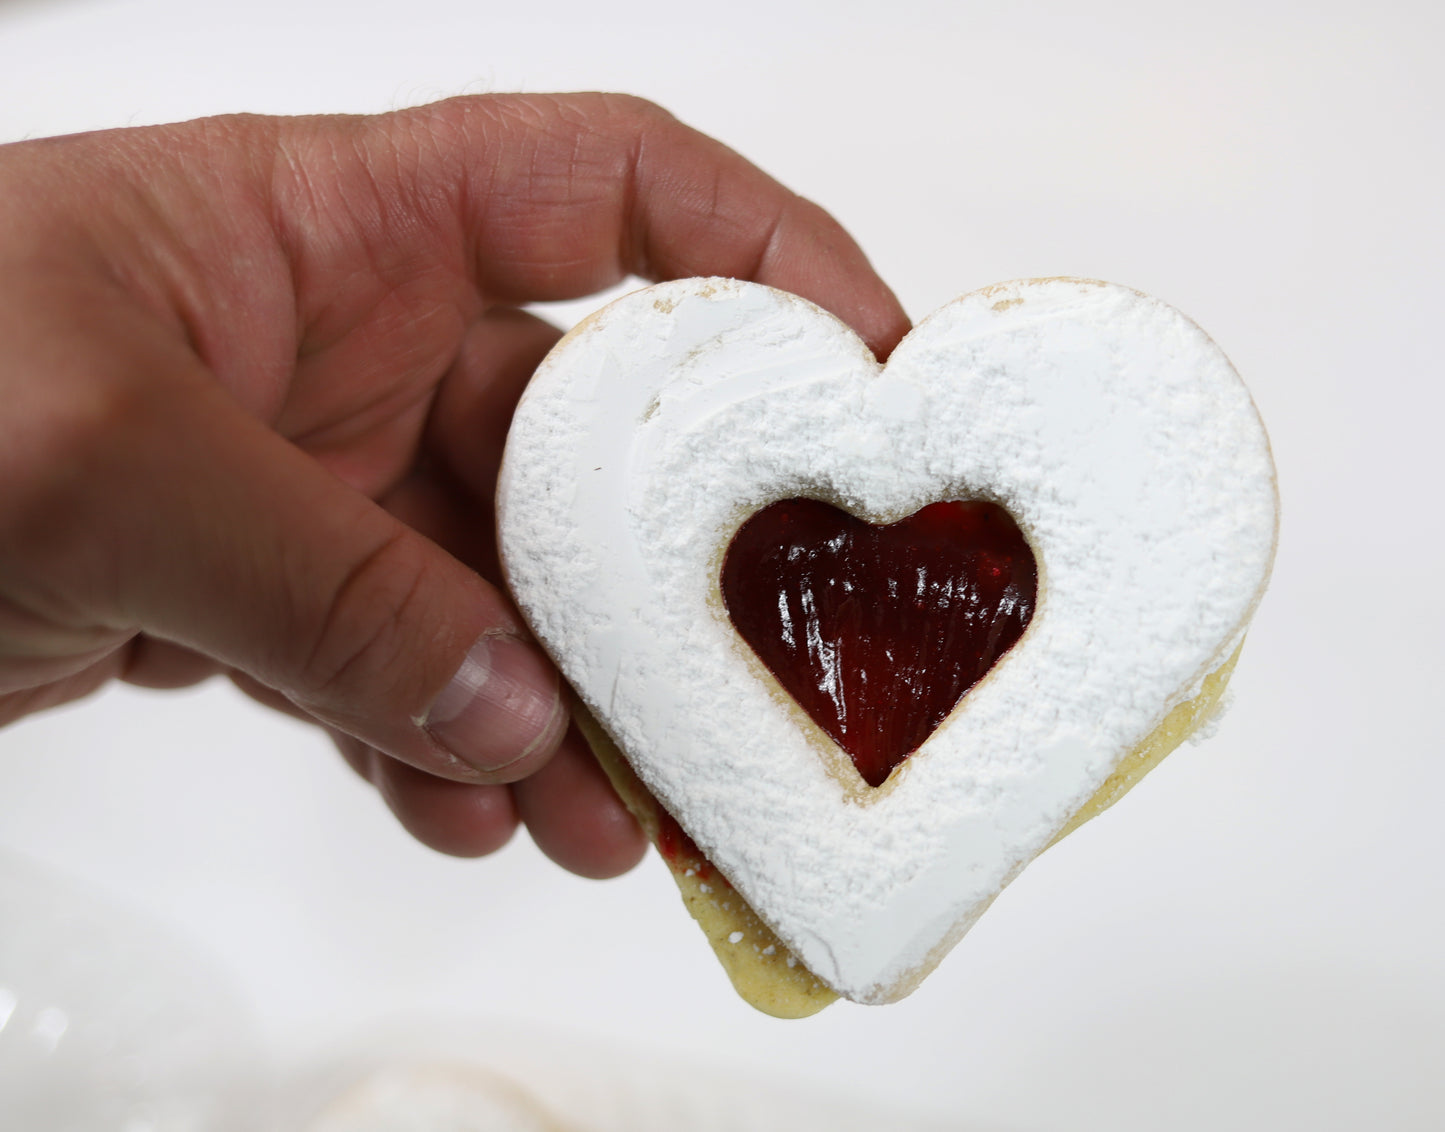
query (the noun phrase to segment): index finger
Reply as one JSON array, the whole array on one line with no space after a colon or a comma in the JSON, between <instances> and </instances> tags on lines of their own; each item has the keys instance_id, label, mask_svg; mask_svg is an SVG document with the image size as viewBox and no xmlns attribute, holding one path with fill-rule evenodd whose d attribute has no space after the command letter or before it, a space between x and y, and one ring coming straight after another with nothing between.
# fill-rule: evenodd
<instances>
[{"instance_id":1,"label":"index finger","mask_svg":"<svg viewBox=\"0 0 1445 1132\"><path fill-rule=\"evenodd\" d=\"M847 232L822 208L798 196L726 147L643 100L617 95L466 96L357 123L356 152L365 156L380 199L411 201L435 216L437 202L446 201L463 227L475 283L486 300L515 304L586 296L633 274L657 280L699 275L719 275L761 282L805 297L844 319L883 358L909 328L903 309ZM347 241L307 241L310 247L347 247ZM335 155L335 135L316 138ZM320 119L320 130L335 131L336 120Z\"/></svg>"}]
</instances>

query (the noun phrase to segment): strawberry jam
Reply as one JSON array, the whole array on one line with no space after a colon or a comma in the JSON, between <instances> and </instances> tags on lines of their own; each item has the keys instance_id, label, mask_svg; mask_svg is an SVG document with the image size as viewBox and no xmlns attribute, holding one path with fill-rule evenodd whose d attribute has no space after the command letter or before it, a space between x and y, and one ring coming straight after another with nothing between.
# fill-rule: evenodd
<instances>
[{"instance_id":1,"label":"strawberry jam","mask_svg":"<svg viewBox=\"0 0 1445 1132\"><path fill-rule=\"evenodd\" d=\"M657 824L656 846L662 856L674 870L696 876L701 880L715 883L731 889L730 883L720 875L692 839L666 809L659 804L654 804L654 811Z\"/></svg>"},{"instance_id":2,"label":"strawberry jam","mask_svg":"<svg viewBox=\"0 0 1445 1132\"><path fill-rule=\"evenodd\" d=\"M1003 507L980 501L935 503L892 525L872 525L821 501L799 498L777 502L757 512L741 526L726 552L720 578L724 604L739 633L792 697L849 756L865 781L875 788L936 729L963 697L1021 636L1033 612L1037 588L1036 563L1022 533Z\"/></svg>"}]
</instances>

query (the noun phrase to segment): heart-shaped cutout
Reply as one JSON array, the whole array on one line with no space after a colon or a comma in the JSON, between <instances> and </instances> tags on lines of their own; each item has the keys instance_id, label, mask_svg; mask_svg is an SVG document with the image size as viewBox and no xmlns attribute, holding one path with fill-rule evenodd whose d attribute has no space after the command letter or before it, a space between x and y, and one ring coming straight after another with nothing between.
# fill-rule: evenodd
<instances>
[{"instance_id":1,"label":"heart-shaped cutout","mask_svg":"<svg viewBox=\"0 0 1445 1132\"><path fill-rule=\"evenodd\" d=\"M966 694L1020 638L1032 614L1038 581L1034 558L1020 530L1002 507L987 501L940 501L892 524L872 525L820 500L792 499L776 502L749 517L730 542L719 578L723 602L740 634L782 686L824 732L845 751L868 786L879 787L899 763L919 748Z\"/></svg>"},{"instance_id":2,"label":"heart-shaped cutout","mask_svg":"<svg viewBox=\"0 0 1445 1132\"><path fill-rule=\"evenodd\" d=\"M1100 799L1112 799L1179 737L1219 687L1265 585L1274 553L1276 501L1268 441L1247 392L1218 348L1178 311L1129 289L1080 280L1024 281L973 293L938 310L902 341L885 367L833 316L798 298L757 285L714 279L667 283L620 299L571 331L537 371L514 416L498 487L499 548L517 604L586 707L683 832L808 969L839 994L863 1002L889 1001L909 992L1026 863ZM891 525L940 500L992 500L1013 516L1038 561L1037 602L1026 633L878 790L835 773L839 748L779 688L731 622L718 581L730 540L749 517L779 500L823 498L869 524ZM722 932L723 948L769 950L746 928Z\"/></svg>"}]
</instances>

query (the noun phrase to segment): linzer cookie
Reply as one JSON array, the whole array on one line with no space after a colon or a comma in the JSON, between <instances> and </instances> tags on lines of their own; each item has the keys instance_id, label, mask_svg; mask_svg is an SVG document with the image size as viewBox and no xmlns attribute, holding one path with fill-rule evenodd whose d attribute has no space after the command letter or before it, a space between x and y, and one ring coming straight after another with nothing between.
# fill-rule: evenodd
<instances>
[{"instance_id":1,"label":"linzer cookie","mask_svg":"<svg viewBox=\"0 0 1445 1132\"><path fill-rule=\"evenodd\" d=\"M1219 348L1176 310L1127 288L1073 278L1006 283L953 301L920 324L881 367L848 327L802 299L755 284L696 278L652 287L614 302L569 333L541 366L515 414L498 489L499 544L518 606L578 694L580 720L622 794L652 836L740 992L771 1014L806 1015L839 995L864 1003L890 1002L910 992L1030 859L1120 795L1213 712L1271 568L1277 500L1268 442L1249 395Z\"/></svg>"}]
</instances>

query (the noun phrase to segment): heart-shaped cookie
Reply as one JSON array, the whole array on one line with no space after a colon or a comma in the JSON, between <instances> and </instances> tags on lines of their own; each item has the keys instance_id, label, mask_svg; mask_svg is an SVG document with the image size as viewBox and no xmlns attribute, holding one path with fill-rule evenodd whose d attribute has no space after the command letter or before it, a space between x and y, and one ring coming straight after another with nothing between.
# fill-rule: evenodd
<instances>
[{"instance_id":1,"label":"heart-shaped cookie","mask_svg":"<svg viewBox=\"0 0 1445 1132\"><path fill-rule=\"evenodd\" d=\"M620 299L571 331L539 369L514 418L498 490L499 539L510 586L530 625L637 776L759 918L824 985L855 1001L885 1002L909 991L1022 867L1094 805L1107 804L1177 739L1217 686L1267 581L1276 535L1276 494L1267 439L1247 392L1218 347L1177 311L1126 288L1075 279L1004 284L954 301L917 326L883 368L843 323L801 299L757 285L714 279L666 283ZM880 530L943 502L988 505L1016 523L1038 569L1032 620L908 751L894 741L895 769L865 776L843 745L849 741L779 671L725 600L728 550L748 520L787 500L816 500ZM728 945L762 954L775 947L741 927L727 934ZM733 565L757 574L757 556Z\"/></svg>"}]
</instances>

